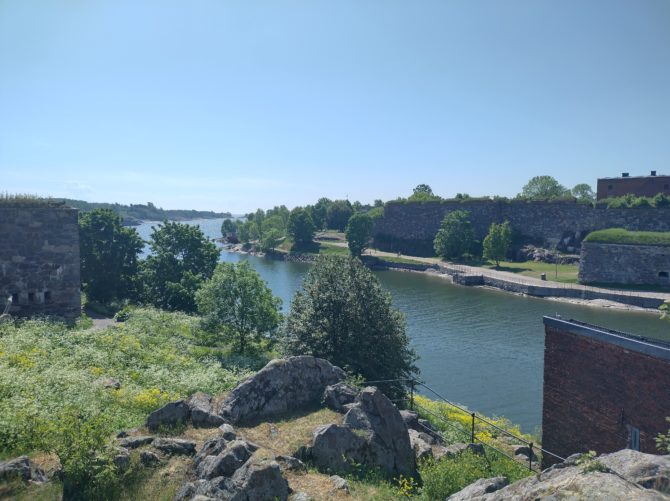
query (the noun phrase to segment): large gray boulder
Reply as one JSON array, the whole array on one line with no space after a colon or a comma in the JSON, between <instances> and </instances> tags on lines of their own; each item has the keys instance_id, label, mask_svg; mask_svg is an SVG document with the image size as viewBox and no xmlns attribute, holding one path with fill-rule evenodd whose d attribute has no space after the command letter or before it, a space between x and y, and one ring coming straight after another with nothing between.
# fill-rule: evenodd
<instances>
[{"instance_id":1,"label":"large gray boulder","mask_svg":"<svg viewBox=\"0 0 670 501\"><path fill-rule=\"evenodd\" d=\"M13 479L20 479L26 481L32 480L31 481L40 483L48 480L43 470L34 467L27 456L21 456L16 458L2 462L0 462L0 481L7 481Z\"/></svg>"},{"instance_id":2,"label":"large gray boulder","mask_svg":"<svg viewBox=\"0 0 670 501\"><path fill-rule=\"evenodd\" d=\"M643 500L670 500L670 497L660 492L646 489L616 474L598 471L586 471L582 465L558 468L552 467L535 476L528 477L492 493L473 498L482 501L506 501L510 500L523 501L571 499L586 499L616 501Z\"/></svg>"},{"instance_id":3,"label":"large gray boulder","mask_svg":"<svg viewBox=\"0 0 670 501\"><path fill-rule=\"evenodd\" d=\"M217 477L210 480L201 479L184 485L176 494L175 500L180 501L184 500L211 499L234 501L284 501L288 499L289 489L288 484L281 474L279 466L274 460L258 459L252 457L230 477Z\"/></svg>"},{"instance_id":4,"label":"large gray boulder","mask_svg":"<svg viewBox=\"0 0 670 501\"><path fill-rule=\"evenodd\" d=\"M213 411L211 396L201 392L197 392L190 397L186 403L190 410L190 417L192 425L197 428L214 428L224 424L224 419Z\"/></svg>"},{"instance_id":5,"label":"large gray boulder","mask_svg":"<svg viewBox=\"0 0 670 501\"><path fill-rule=\"evenodd\" d=\"M361 391L351 409L345 416L343 426L333 425L322 426L315 430L311 447L307 450L307 456L319 469L335 471L346 471L351 465L351 461L373 467L377 467L390 476L417 477L415 455L411 445L407 428L398 410L384 394L375 387L369 387Z\"/></svg>"},{"instance_id":6,"label":"large gray boulder","mask_svg":"<svg viewBox=\"0 0 670 501\"><path fill-rule=\"evenodd\" d=\"M446 501L469 501L480 497L488 493L491 493L499 490L508 485L508 480L504 477L501 476L487 479L481 479L471 484L460 491L448 497Z\"/></svg>"},{"instance_id":7,"label":"large gray boulder","mask_svg":"<svg viewBox=\"0 0 670 501\"><path fill-rule=\"evenodd\" d=\"M327 386L323 395L323 400L327 407L336 412L346 412L346 407L345 406L354 402L360 390L344 382L341 382L334 385Z\"/></svg>"},{"instance_id":8,"label":"large gray boulder","mask_svg":"<svg viewBox=\"0 0 670 501\"><path fill-rule=\"evenodd\" d=\"M231 477L253 454L255 448L246 442L241 440L236 440L226 444L225 448L217 455L208 455L200 461L196 468L196 473L199 478L204 479L211 479L222 476Z\"/></svg>"},{"instance_id":9,"label":"large gray boulder","mask_svg":"<svg viewBox=\"0 0 670 501\"><path fill-rule=\"evenodd\" d=\"M223 419L234 424L242 422L251 422L283 415L289 412L301 409L308 405L319 403L326 387L339 382L345 378L345 372L323 359L307 356L299 356L273 360L255 375L242 383L232 391L222 404L219 414Z\"/></svg>"},{"instance_id":10,"label":"large gray boulder","mask_svg":"<svg viewBox=\"0 0 670 501\"><path fill-rule=\"evenodd\" d=\"M670 456L661 456L643 453L629 449L625 449L617 452L600 456L597 460L601 464L617 474L648 489L652 489L666 493L670 493Z\"/></svg>"},{"instance_id":11,"label":"large gray boulder","mask_svg":"<svg viewBox=\"0 0 670 501\"><path fill-rule=\"evenodd\" d=\"M171 427L184 425L190 416L190 408L184 400L179 400L177 401L168 403L159 409L151 413L148 417L146 423L146 427L151 431L155 431L162 427Z\"/></svg>"}]
</instances>

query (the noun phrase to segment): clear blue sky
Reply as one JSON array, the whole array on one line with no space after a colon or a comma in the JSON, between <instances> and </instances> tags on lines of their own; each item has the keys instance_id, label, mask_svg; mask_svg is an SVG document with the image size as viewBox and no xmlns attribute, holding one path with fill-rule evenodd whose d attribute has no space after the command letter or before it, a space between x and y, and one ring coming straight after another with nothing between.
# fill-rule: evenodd
<instances>
[{"instance_id":1,"label":"clear blue sky","mask_svg":"<svg viewBox=\"0 0 670 501\"><path fill-rule=\"evenodd\" d=\"M366 202L408 195L416 184L427 183L442 197L458 193L515 195L531 176L549 173L568 186L627 171L634 175L656 170L670 174L670 0L530 0L484 1L306 0L302 1L144 0L0 0L0 190L125 203L153 202L162 207L243 211L284 203L291 206L312 202L321 196Z\"/></svg>"}]
</instances>

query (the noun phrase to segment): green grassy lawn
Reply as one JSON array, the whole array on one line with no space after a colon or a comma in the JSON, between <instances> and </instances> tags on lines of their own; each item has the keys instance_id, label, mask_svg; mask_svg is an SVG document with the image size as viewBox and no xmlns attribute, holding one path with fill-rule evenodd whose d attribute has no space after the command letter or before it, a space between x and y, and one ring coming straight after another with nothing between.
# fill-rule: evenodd
<instances>
[{"instance_id":1,"label":"green grassy lawn","mask_svg":"<svg viewBox=\"0 0 670 501\"><path fill-rule=\"evenodd\" d=\"M572 265L554 264L542 262L529 261L523 262L501 262L498 270L514 273L524 276L540 279L542 273L546 273L546 280L551 281L565 283L578 283L578 276L579 265ZM485 268L496 269L494 262L490 262L480 265Z\"/></svg>"},{"instance_id":2,"label":"green grassy lawn","mask_svg":"<svg viewBox=\"0 0 670 501\"><path fill-rule=\"evenodd\" d=\"M373 254L372 256L389 262L407 264L427 264L420 261L404 257L390 256L376 256Z\"/></svg>"}]
</instances>

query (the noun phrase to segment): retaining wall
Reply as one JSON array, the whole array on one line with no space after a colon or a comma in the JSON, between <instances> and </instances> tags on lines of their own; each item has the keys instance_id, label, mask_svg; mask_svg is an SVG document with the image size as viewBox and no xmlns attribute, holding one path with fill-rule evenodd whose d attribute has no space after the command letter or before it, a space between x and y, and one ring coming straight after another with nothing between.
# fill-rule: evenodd
<instances>
[{"instance_id":1,"label":"retaining wall","mask_svg":"<svg viewBox=\"0 0 670 501\"><path fill-rule=\"evenodd\" d=\"M434 255L433 240L445 215L456 210L470 211L470 219L477 238L482 239L487 233L491 223L499 223L508 220L516 233L539 244L551 246L557 245L568 251L570 247L578 247L584 236L594 230L615 227L643 231L670 231L670 208L607 209L601 206L594 207L574 202L512 201L490 201L387 203L384 209L384 217L375 220L373 234L375 246L383 250L418 255Z\"/></svg>"},{"instance_id":2,"label":"retaining wall","mask_svg":"<svg viewBox=\"0 0 670 501\"><path fill-rule=\"evenodd\" d=\"M670 285L670 247L666 246L636 245L610 244L590 242L583 242L581 249L579 279L583 283L636 284L645 285Z\"/></svg>"}]
</instances>

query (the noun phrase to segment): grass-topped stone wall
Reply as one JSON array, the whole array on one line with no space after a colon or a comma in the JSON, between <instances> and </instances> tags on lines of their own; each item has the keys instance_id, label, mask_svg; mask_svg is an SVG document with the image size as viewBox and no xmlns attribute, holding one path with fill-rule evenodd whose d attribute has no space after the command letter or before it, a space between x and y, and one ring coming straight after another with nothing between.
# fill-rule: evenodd
<instances>
[{"instance_id":1,"label":"grass-topped stone wall","mask_svg":"<svg viewBox=\"0 0 670 501\"><path fill-rule=\"evenodd\" d=\"M638 231L670 232L670 207L611 208L601 205L595 206L569 201L483 200L475 199L458 201L404 202L390 202L386 204L383 217L375 220L373 234L376 247L388 251L419 255L433 255L430 244L433 240L445 215L456 210L468 211L477 238L484 239L491 223L509 221L514 231L533 241L549 246L571 246L577 244L591 231L615 227Z\"/></svg>"},{"instance_id":2,"label":"grass-topped stone wall","mask_svg":"<svg viewBox=\"0 0 670 501\"><path fill-rule=\"evenodd\" d=\"M611 228L590 233L582 243L579 276L579 280L583 283L657 285L670 287L670 232L630 231L620 228Z\"/></svg>"}]
</instances>

